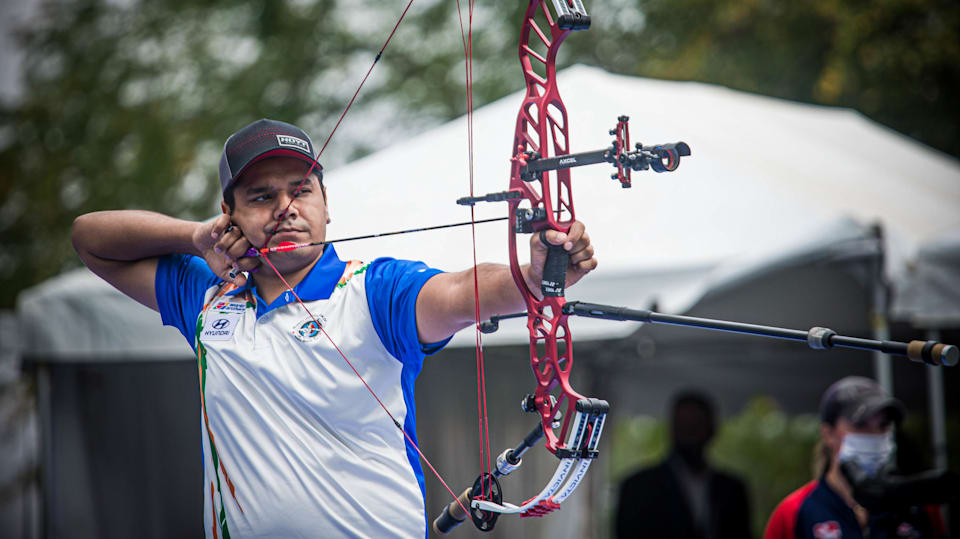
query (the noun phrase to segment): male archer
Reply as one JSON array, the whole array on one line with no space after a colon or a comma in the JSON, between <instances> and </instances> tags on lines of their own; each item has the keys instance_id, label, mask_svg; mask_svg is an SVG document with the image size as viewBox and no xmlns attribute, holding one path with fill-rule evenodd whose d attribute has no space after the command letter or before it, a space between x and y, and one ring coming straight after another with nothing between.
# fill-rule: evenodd
<instances>
[{"instance_id":1,"label":"male archer","mask_svg":"<svg viewBox=\"0 0 960 539\"><path fill-rule=\"evenodd\" d=\"M204 471L204 525L207 537L411 537L427 533L424 479L417 452L406 439L416 442L414 384L425 356L438 352L455 332L475 322L474 270L478 277L481 318L526 309L507 266L488 264L455 273L445 273L419 262L382 258L367 263L339 260L332 243L267 254L276 272L259 256L250 256L249 249L325 241L330 215L327 193L309 135L291 124L263 119L241 129L226 140L219 168L223 214L208 222L192 222L144 211L108 211L81 215L73 225L73 245L86 266L124 293L160 313L164 324L177 327L197 353L202 409L202 440ZM569 251L568 286L598 266L583 225L576 221L566 234L549 230L545 240ZM521 269L528 288L538 294L547 249L536 234L532 236L530 262Z\"/></svg>"}]
</instances>

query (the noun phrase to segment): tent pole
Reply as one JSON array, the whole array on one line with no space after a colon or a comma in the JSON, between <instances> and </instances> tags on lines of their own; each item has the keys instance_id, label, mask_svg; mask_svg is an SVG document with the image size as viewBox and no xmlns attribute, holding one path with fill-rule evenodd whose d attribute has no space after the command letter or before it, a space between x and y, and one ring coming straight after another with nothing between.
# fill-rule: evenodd
<instances>
[{"instance_id":1,"label":"tent pole","mask_svg":"<svg viewBox=\"0 0 960 539\"><path fill-rule=\"evenodd\" d=\"M871 265L872 302L871 323L874 339L880 341L886 341L890 339L890 334L887 316L888 312L887 290L884 277L885 251L882 226L877 222L871 229L878 242L878 252ZM878 384L890 395L894 395L892 364L890 356L878 350L873 352L874 370L874 376Z\"/></svg>"},{"instance_id":2,"label":"tent pole","mask_svg":"<svg viewBox=\"0 0 960 539\"><path fill-rule=\"evenodd\" d=\"M947 454L948 456L946 434L944 392L942 373L940 369L927 369L927 380L933 450L935 458L935 466L937 470L946 470L948 465ZM933 339L940 337L940 330L932 329L926 332L927 337Z\"/></svg>"},{"instance_id":3,"label":"tent pole","mask_svg":"<svg viewBox=\"0 0 960 539\"><path fill-rule=\"evenodd\" d=\"M37 402L39 429L39 443L41 463L40 482L40 522L39 536L48 537L55 534L53 523L54 508L53 503L54 467L52 441L52 415L51 376L49 365L46 361L36 361Z\"/></svg>"}]
</instances>

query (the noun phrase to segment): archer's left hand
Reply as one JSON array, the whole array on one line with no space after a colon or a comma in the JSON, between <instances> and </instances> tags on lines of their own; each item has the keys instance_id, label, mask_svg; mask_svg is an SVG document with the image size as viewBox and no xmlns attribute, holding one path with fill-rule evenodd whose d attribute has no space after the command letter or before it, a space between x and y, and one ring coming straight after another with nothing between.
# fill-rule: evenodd
<instances>
[{"instance_id":1,"label":"archer's left hand","mask_svg":"<svg viewBox=\"0 0 960 539\"><path fill-rule=\"evenodd\" d=\"M598 266L598 262L594 255L594 251L583 223L575 221L566 234L552 230L547 231L545 235L548 242L554 245L562 245L569 255L569 262L566 273L566 286L571 286ZM531 235L530 246L530 263L528 275L528 283L531 283L530 290L538 292L547 255L547 247L541 242L539 232Z\"/></svg>"}]
</instances>

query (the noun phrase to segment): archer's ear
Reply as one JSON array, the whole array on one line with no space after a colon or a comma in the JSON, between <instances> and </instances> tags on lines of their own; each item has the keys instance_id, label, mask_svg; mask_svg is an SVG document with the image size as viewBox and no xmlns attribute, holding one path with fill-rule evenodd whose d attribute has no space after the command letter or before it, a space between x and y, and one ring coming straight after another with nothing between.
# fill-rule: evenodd
<instances>
[{"instance_id":1,"label":"archer's ear","mask_svg":"<svg viewBox=\"0 0 960 539\"><path fill-rule=\"evenodd\" d=\"M229 206L227 205L225 201L221 201L221 207L222 213L227 214L231 213L230 212Z\"/></svg>"},{"instance_id":2,"label":"archer's ear","mask_svg":"<svg viewBox=\"0 0 960 539\"><path fill-rule=\"evenodd\" d=\"M321 182L321 189L325 208L326 216L327 214L326 221L326 225L331 223L330 213L329 200L325 186Z\"/></svg>"}]
</instances>

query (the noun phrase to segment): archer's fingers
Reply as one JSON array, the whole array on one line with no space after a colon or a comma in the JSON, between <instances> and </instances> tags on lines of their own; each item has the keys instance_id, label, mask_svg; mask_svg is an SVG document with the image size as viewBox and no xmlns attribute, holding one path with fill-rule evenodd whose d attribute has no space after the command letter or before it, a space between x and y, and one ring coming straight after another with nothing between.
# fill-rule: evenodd
<instances>
[{"instance_id":1,"label":"archer's fingers","mask_svg":"<svg viewBox=\"0 0 960 539\"><path fill-rule=\"evenodd\" d=\"M220 237L214 246L214 251L219 254L223 254L229 257L228 253L233 247L243 236L239 228L232 224L225 228Z\"/></svg>"},{"instance_id":2,"label":"archer's fingers","mask_svg":"<svg viewBox=\"0 0 960 539\"><path fill-rule=\"evenodd\" d=\"M566 246L568 242L568 234L554 230L547 230L542 233L548 244L556 246L562 245ZM534 240L545 248L549 245L545 245L541 238L541 234L534 234L533 236Z\"/></svg>"},{"instance_id":3,"label":"archer's fingers","mask_svg":"<svg viewBox=\"0 0 960 539\"><path fill-rule=\"evenodd\" d=\"M585 230L581 230L577 239L573 239L568 235L568 243L573 242L573 246L567 249L571 256L590 248L592 254L592 249L590 237Z\"/></svg>"},{"instance_id":4,"label":"archer's fingers","mask_svg":"<svg viewBox=\"0 0 960 539\"><path fill-rule=\"evenodd\" d=\"M571 265L576 265L594 258L594 247L588 243L585 245L578 244L574 247L580 247L569 252L569 260Z\"/></svg>"},{"instance_id":5,"label":"archer's fingers","mask_svg":"<svg viewBox=\"0 0 960 539\"><path fill-rule=\"evenodd\" d=\"M225 254L229 258L235 261L239 260L248 252L252 245L250 243L246 238L241 235L233 244L228 247ZM234 230L238 230L238 228Z\"/></svg>"},{"instance_id":6,"label":"archer's fingers","mask_svg":"<svg viewBox=\"0 0 960 539\"><path fill-rule=\"evenodd\" d=\"M231 227L230 220L230 214L222 214L212 221L211 237L214 239L219 239L227 228Z\"/></svg>"},{"instance_id":7,"label":"archer's fingers","mask_svg":"<svg viewBox=\"0 0 960 539\"><path fill-rule=\"evenodd\" d=\"M585 226L581 221L574 221L571 225L566 235L567 235L566 242L576 245L577 243L581 242L582 238L586 235ZM573 250L573 247L565 247L568 250ZM588 242L590 240L586 238Z\"/></svg>"},{"instance_id":8,"label":"archer's fingers","mask_svg":"<svg viewBox=\"0 0 960 539\"><path fill-rule=\"evenodd\" d=\"M580 221L575 221L566 233L553 230L547 230L544 234L547 242L553 245L562 245L565 250L573 252L577 244L585 240L589 245L589 237L586 238L585 227ZM539 237L539 233L535 236Z\"/></svg>"},{"instance_id":9,"label":"archer's fingers","mask_svg":"<svg viewBox=\"0 0 960 539\"><path fill-rule=\"evenodd\" d=\"M590 257L590 258L579 262L573 265L573 270L581 275L585 275L590 272L596 269L598 265L598 259Z\"/></svg>"}]
</instances>

